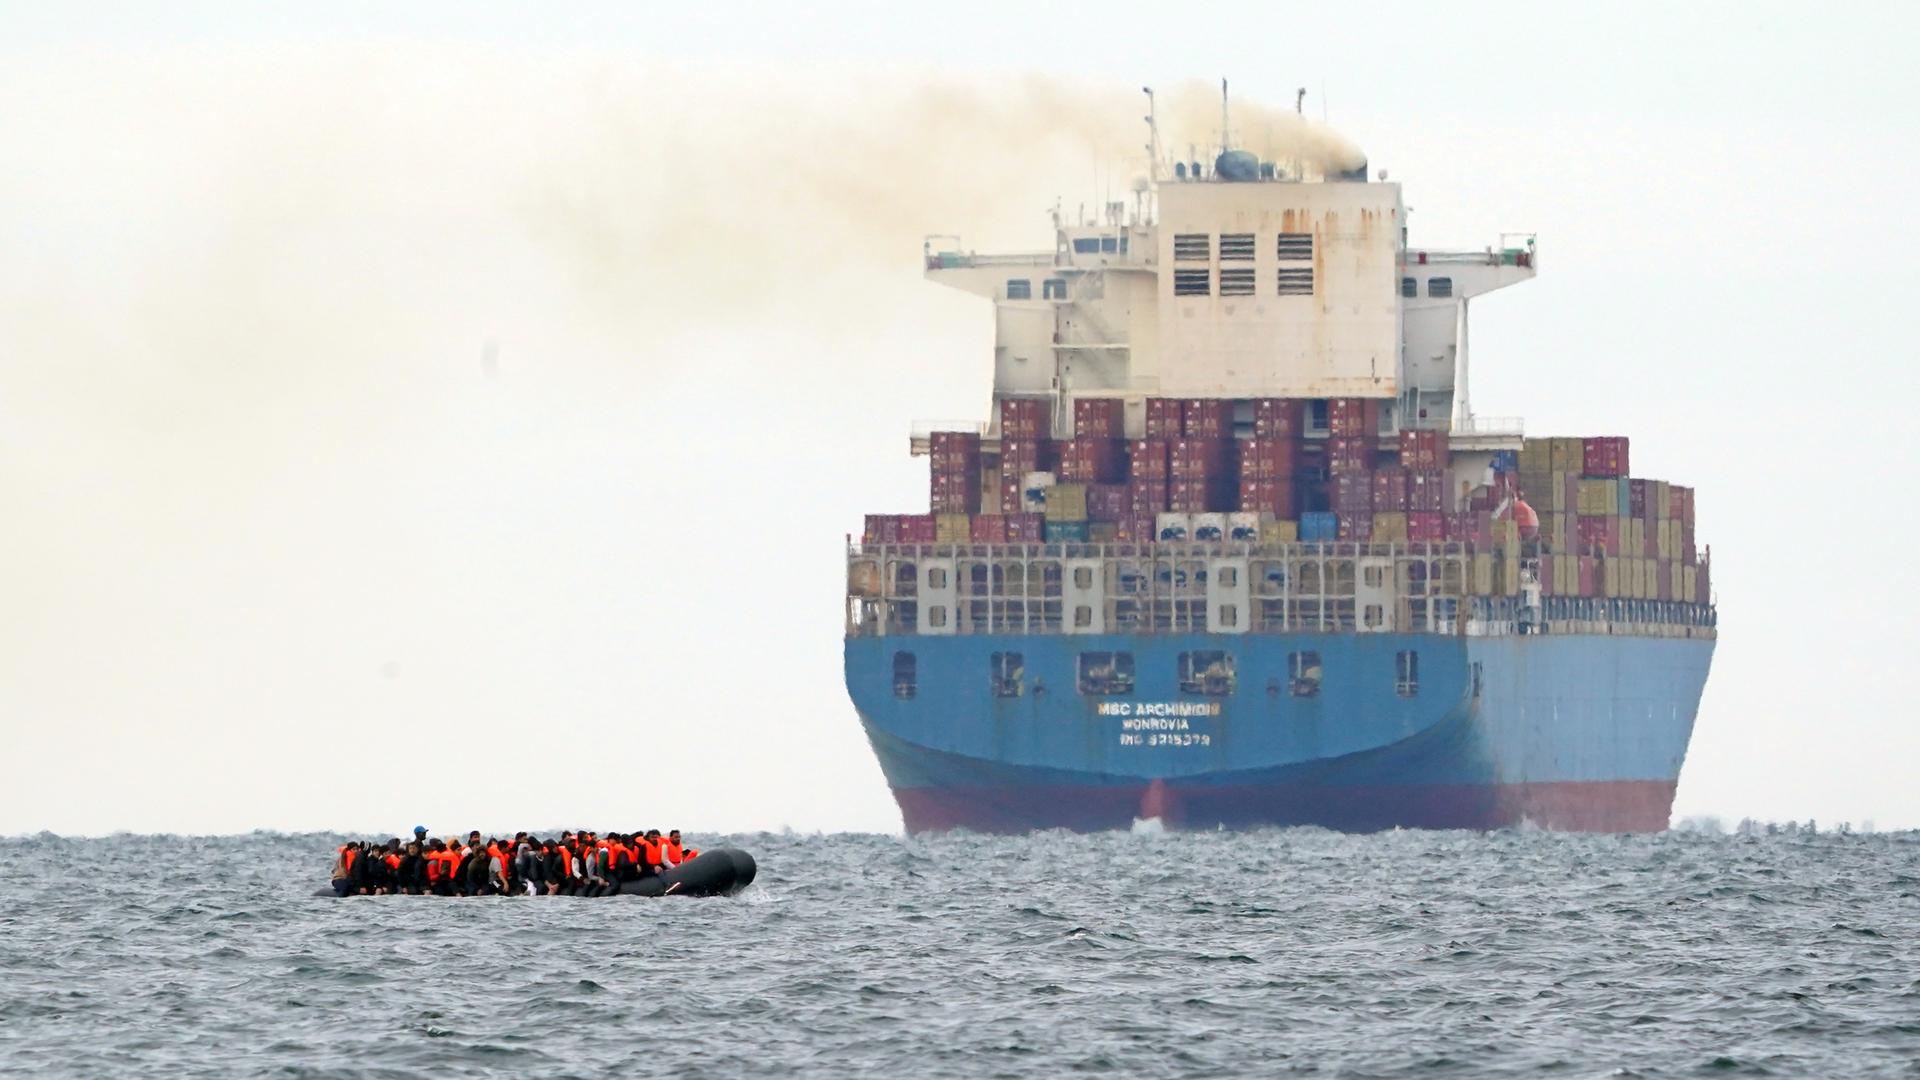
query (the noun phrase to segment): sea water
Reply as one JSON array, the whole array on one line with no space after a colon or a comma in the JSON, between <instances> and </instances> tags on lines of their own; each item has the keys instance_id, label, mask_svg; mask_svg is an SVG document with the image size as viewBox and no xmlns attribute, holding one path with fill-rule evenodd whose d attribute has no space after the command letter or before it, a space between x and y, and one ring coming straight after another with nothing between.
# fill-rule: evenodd
<instances>
[{"instance_id":1,"label":"sea water","mask_svg":"<svg viewBox=\"0 0 1920 1080\"><path fill-rule=\"evenodd\" d=\"M0 840L0 1070L34 1075L729 1076L761 1074L1026 1077L1085 1072L1125 1075L1920 1075L1920 833L1571 836L1541 832L1336 834L1312 830L1194 834L1144 827L1126 833L1008 837L767 834L693 838L700 846L739 845L759 858L760 880L737 899L317 898L340 837L318 835L35 837Z\"/></svg>"}]
</instances>

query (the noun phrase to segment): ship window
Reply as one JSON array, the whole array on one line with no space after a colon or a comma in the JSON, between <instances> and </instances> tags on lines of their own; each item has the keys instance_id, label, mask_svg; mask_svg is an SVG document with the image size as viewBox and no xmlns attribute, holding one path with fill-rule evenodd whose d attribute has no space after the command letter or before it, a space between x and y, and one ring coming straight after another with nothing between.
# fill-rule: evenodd
<instances>
[{"instance_id":1,"label":"ship window","mask_svg":"<svg viewBox=\"0 0 1920 1080\"><path fill-rule=\"evenodd\" d=\"M1100 239L1100 245L1102 253L1116 253L1121 250L1119 238L1111 236L1107 236Z\"/></svg>"},{"instance_id":2,"label":"ship window","mask_svg":"<svg viewBox=\"0 0 1920 1080\"><path fill-rule=\"evenodd\" d=\"M1362 571L1365 585L1370 588L1380 588L1384 586L1385 580L1385 568L1378 566L1365 566Z\"/></svg>"},{"instance_id":3,"label":"ship window","mask_svg":"<svg viewBox=\"0 0 1920 1080\"><path fill-rule=\"evenodd\" d=\"M1067 296L1066 281L1060 278L1048 278L1043 281L1043 298L1050 300L1065 300Z\"/></svg>"},{"instance_id":4,"label":"ship window","mask_svg":"<svg viewBox=\"0 0 1920 1080\"><path fill-rule=\"evenodd\" d=\"M1024 659L1020 652L995 652L990 655L990 685L994 697L1009 698L1022 696L1024 692Z\"/></svg>"},{"instance_id":5,"label":"ship window","mask_svg":"<svg viewBox=\"0 0 1920 1080\"><path fill-rule=\"evenodd\" d=\"M1395 689L1399 697L1409 698L1416 696L1419 688L1418 665L1418 654L1413 651L1401 651L1396 654L1396 668Z\"/></svg>"},{"instance_id":6,"label":"ship window","mask_svg":"<svg viewBox=\"0 0 1920 1080\"><path fill-rule=\"evenodd\" d=\"M1081 590L1091 589L1093 584L1093 575L1091 567L1074 567L1074 580L1075 588Z\"/></svg>"},{"instance_id":7,"label":"ship window","mask_svg":"<svg viewBox=\"0 0 1920 1080\"><path fill-rule=\"evenodd\" d=\"M907 700L914 698L917 691L916 655L906 651L895 652L893 659L893 692L896 699Z\"/></svg>"},{"instance_id":8,"label":"ship window","mask_svg":"<svg viewBox=\"0 0 1920 1080\"><path fill-rule=\"evenodd\" d=\"M1178 657L1178 682L1181 693L1227 696L1234 693L1237 684L1233 654L1217 650L1181 652Z\"/></svg>"},{"instance_id":9,"label":"ship window","mask_svg":"<svg viewBox=\"0 0 1920 1080\"><path fill-rule=\"evenodd\" d=\"M1176 261L1208 261L1211 256L1211 247L1209 234L1176 234L1173 239L1174 257Z\"/></svg>"},{"instance_id":10,"label":"ship window","mask_svg":"<svg viewBox=\"0 0 1920 1080\"><path fill-rule=\"evenodd\" d=\"M1029 279L1009 279L1006 284L1006 299L1011 300L1026 300L1031 299L1031 284Z\"/></svg>"},{"instance_id":11,"label":"ship window","mask_svg":"<svg viewBox=\"0 0 1920 1080\"><path fill-rule=\"evenodd\" d=\"M1405 298L1410 298L1417 297L1418 293L1417 286L1417 279L1410 277L1402 277L1400 287L1400 295Z\"/></svg>"},{"instance_id":12,"label":"ship window","mask_svg":"<svg viewBox=\"0 0 1920 1080\"><path fill-rule=\"evenodd\" d=\"M1219 607L1218 627L1222 629L1231 629L1238 627L1238 612L1237 605L1231 604L1224 604Z\"/></svg>"},{"instance_id":13,"label":"ship window","mask_svg":"<svg viewBox=\"0 0 1920 1080\"><path fill-rule=\"evenodd\" d=\"M1453 294L1453 284L1450 277L1435 277L1428 280L1428 296L1434 298L1450 298Z\"/></svg>"},{"instance_id":14,"label":"ship window","mask_svg":"<svg viewBox=\"0 0 1920 1080\"><path fill-rule=\"evenodd\" d=\"M1253 233L1240 233L1238 234L1221 234L1220 239L1220 260L1225 261L1253 261L1255 257L1255 238Z\"/></svg>"},{"instance_id":15,"label":"ship window","mask_svg":"<svg viewBox=\"0 0 1920 1080\"><path fill-rule=\"evenodd\" d=\"M1077 605L1075 609L1074 624L1076 628L1089 628L1093 625L1092 609L1089 605Z\"/></svg>"},{"instance_id":16,"label":"ship window","mask_svg":"<svg viewBox=\"0 0 1920 1080\"><path fill-rule=\"evenodd\" d=\"M948 585L948 571L943 567L927 568L927 583L930 590L944 590Z\"/></svg>"},{"instance_id":17,"label":"ship window","mask_svg":"<svg viewBox=\"0 0 1920 1080\"><path fill-rule=\"evenodd\" d=\"M1203 269L1199 270L1174 270L1174 292L1176 296L1210 296L1210 271Z\"/></svg>"},{"instance_id":18,"label":"ship window","mask_svg":"<svg viewBox=\"0 0 1920 1080\"><path fill-rule=\"evenodd\" d=\"M1316 650L1289 653L1289 680L1291 697L1317 697L1320 691L1322 678L1321 660Z\"/></svg>"},{"instance_id":19,"label":"ship window","mask_svg":"<svg viewBox=\"0 0 1920 1080\"><path fill-rule=\"evenodd\" d=\"M1255 291L1255 271L1251 268L1228 268L1221 270L1220 292L1221 296L1252 296Z\"/></svg>"},{"instance_id":20,"label":"ship window","mask_svg":"<svg viewBox=\"0 0 1920 1080\"><path fill-rule=\"evenodd\" d=\"M941 628L947 626L947 607L943 605L929 605L928 610L928 623L930 627Z\"/></svg>"},{"instance_id":21,"label":"ship window","mask_svg":"<svg viewBox=\"0 0 1920 1080\"><path fill-rule=\"evenodd\" d=\"M1311 233L1279 233L1277 239L1277 258L1281 261L1311 261L1313 257L1313 237Z\"/></svg>"},{"instance_id":22,"label":"ship window","mask_svg":"<svg viewBox=\"0 0 1920 1080\"><path fill-rule=\"evenodd\" d=\"M1102 652L1080 652L1078 659L1078 684L1080 693L1090 695L1123 695L1134 693L1134 658L1130 652Z\"/></svg>"},{"instance_id":23,"label":"ship window","mask_svg":"<svg viewBox=\"0 0 1920 1080\"><path fill-rule=\"evenodd\" d=\"M1384 622L1384 608L1380 605L1366 605L1364 609L1364 627L1371 629L1380 628Z\"/></svg>"},{"instance_id":24,"label":"ship window","mask_svg":"<svg viewBox=\"0 0 1920 1080\"><path fill-rule=\"evenodd\" d=\"M1075 254L1096 254L1100 252L1102 240L1098 237L1078 237L1073 240L1073 250Z\"/></svg>"},{"instance_id":25,"label":"ship window","mask_svg":"<svg viewBox=\"0 0 1920 1080\"><path fill-rule=\"evenodd\" d=\"M1217 584L1223 588L1237 588L1237 567L1229 566L1222 566L1217 569Z\"/></svg>"},{"instance_id":26,"label":"ship window","mask_svg":"<svg viewBox=\"0 0 1920 1080\"><path fill-rule=\"evenodd\" d=\"M1313 270L1310 266L1296 269L1281 268L1277 272L1277 294L1283 296L1309 296L1313 294Z\"/></svg>"}]
</instances>

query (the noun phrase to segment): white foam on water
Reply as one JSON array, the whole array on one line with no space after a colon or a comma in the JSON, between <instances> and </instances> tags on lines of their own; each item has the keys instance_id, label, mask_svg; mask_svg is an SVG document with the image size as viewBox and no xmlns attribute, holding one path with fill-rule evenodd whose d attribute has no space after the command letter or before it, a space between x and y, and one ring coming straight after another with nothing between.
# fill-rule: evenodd
<instances>
[{"instance_id":1,"label":"white foam on water","mask_svg":"<svg viewBox=\"0 0 1920 1080\"><path fill-rule=\"evenodd\" d=\"M1134 819L1130 830L1132 835L1139 836L1157 836L1164 835L1167 831L1164 821L1158 817L1143 819Z\"/></svg>"}]
</instances>

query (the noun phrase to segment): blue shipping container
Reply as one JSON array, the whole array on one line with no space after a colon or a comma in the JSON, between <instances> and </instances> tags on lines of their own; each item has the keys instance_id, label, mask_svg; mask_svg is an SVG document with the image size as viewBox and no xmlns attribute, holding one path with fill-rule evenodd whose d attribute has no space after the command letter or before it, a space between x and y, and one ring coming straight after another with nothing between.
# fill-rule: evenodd
<instances>
[{"instance_id":1,"label":"blue shipping container","mask_svg":"<svg viewBox=\"0 0 1920 1080\"><path fill-rule=\"evenodd\" d=\"M1518 472L1518 462L1517 451L1509 450L1500 450L1494 452L1491 466L1493 471L1500 474L1510 474Z\"/></svg>"},{"instance_id":2,"label":"blue shipping container","mask_svg":"<svg viewBox=\"0 0 1920 1080\"><path fill-rule=\"evenodd\" d=\"M1331 512L1307 512L1300 517L1299 538L1301 542L1331 542L1336 540L1338 535L1338 516Z\"/></svg>"}]
</instances>

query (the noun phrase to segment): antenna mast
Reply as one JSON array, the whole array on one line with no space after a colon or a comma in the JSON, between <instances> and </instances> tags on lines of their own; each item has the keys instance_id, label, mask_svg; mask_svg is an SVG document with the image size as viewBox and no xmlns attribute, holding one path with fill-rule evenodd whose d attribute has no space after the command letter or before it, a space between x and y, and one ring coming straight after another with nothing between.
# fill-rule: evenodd
<instances>
[{"instance_id":1,"label":"antenna mast","mask_svg":"<svg viewBox=\"0 0 1920 1080\"><path fill-rule=\"evenodd\" d=\"M1157 122L1157 112L1153 88L1143 86L1142 91L1146 95L1149 105L1149 114L1144 118L1149 128L1149 142L1147 147L1150 157L1149 170L1150 178L1157 183L1160 179L1159 170L1161 157L1158 143Z\"/></svg>"},{"instance_id":2,"label":"antenna mast","mask_svg":"<svg viewBox=\"0 0 1920 1080\"><path fill-rule=\"evenodd\" d=\"M1222 89L1222 116L1221 149L1222 155L1231 150L1229 130L1228 101L1228 82L1224 77L1221 81Z\"/></svg>"},{"instance_id":3,"label":"antenna mast","mask_svg":"<svg viewBox=\"0 0 1920 1080\"><path fill-rule=\"evenodd\" d=\"M1303 108L1304 98L1307 91L1305 87L1296 89L1296 115L1303 115Z\"/></svg>"}]
</instances>

